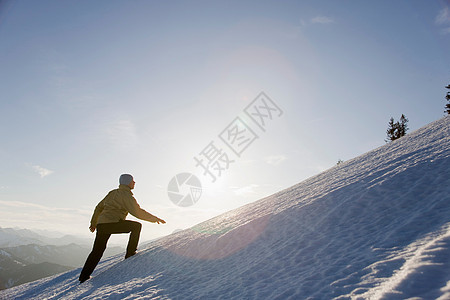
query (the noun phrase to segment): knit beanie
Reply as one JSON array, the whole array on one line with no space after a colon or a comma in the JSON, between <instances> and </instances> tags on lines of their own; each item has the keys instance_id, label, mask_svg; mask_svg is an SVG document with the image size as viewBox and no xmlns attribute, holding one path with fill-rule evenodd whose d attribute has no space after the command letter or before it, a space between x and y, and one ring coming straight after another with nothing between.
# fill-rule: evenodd
<instances>
[{"instance_id":1,"label":"knit beanie","mask_svg":"<svg viewBox=\"0 0 450 300\"><path fill-rule=\"evenodd\" d=\"M120 176L119 183L124 185L128 185L132 182L133 178L132 175L128 174L123 174Z\"/></svg>"}]
</instances>

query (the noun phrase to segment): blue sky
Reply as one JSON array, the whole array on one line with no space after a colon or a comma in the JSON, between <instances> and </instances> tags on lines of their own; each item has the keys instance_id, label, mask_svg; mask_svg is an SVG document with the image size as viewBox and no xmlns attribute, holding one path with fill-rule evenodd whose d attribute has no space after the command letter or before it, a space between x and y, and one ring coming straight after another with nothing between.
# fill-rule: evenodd
<instances>
[{"instance_id":1,"label":"blue sky","mask_svg":"<svg viewBox=\"0 0 450 300\"><path fill-rule=\"evenodd\" d=\"M0 5L0 69L1 111L0 128L2 139L0 150L0 226L49 229L78 234L88 234L88 223L93 209L109 190L116 188L120 173L132 173L137 183L134 193L142 207L168 221L163 227L144 223L143 238L150 238L167 234L177 229L189 227L220 213L259 199L334 166L339 159L347 160L384 144L385 132L390 117L399 118L403 112L408 118L411 131L444 116L446 85L450 83L450 3L446 1L17 1L2 1ZM219 143L218 135L238 116L253 125L242 112L263 90L284 112L271 120L265 132L255 130L259 136L240 157L229 155L234 161L214 183L195 164L194 158L212 141ZM173 205L167 194L168 182L177 174L183 172L195 173L202 182L202 196L194 206L184 208Z\"/></svg>"}]
</instances>

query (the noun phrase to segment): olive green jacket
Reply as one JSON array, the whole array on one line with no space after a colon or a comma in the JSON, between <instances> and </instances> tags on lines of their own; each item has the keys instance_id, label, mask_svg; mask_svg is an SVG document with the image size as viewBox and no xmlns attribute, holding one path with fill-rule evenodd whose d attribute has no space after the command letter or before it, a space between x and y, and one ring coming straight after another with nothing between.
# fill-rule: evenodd
<instances>
[{"instance_id":1,"label":"olive green jacket","mask_svg":"<svg viewBox=\"0 0 450 300\"><path fill-rule=\"evenodd\" d=\"M141 208L134 197L129 186L125 185L120 185L118 189L110 191L104 199L97 204L91 219L91 226L95 227L99 224L106 223L114 223L125 219L128 214L129 213L137 218L151 222L156 222L158 218Z\"/></svg>"}]
</instances>

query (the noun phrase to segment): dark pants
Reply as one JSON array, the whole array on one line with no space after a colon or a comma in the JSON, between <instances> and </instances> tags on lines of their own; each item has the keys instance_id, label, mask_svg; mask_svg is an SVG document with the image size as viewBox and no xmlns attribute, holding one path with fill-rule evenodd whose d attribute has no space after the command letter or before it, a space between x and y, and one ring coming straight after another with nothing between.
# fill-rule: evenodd
<instances>
[{"instance_id":1,"label":"dark pants","mask_svg":"<svg viewBox=\"0 0 450 300\"><path fill-rule=\"evenodd\" d=\"M88 279L92 273L99 262L106 248L108 240L112 234L127 233L131 233L128 242L125 259L135 254L137 247L139 239L141 228L142 225L139 222L124 220L116 223L105 223L97 225L97 232L92 251L89 255L81 272L79 279L82 282Z\"/></svg>"}]
</instances>

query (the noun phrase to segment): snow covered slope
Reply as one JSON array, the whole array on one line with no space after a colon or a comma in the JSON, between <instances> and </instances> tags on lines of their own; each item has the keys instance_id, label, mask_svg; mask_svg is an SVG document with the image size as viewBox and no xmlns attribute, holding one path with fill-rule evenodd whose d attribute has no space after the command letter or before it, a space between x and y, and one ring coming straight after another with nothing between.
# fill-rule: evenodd
<instances>
[{"instance_id":1,"label":"snow covered slope","mask_svg":"<svg viewBox=\"0 0 450 300\"><path fill-rule=\"evenodd\" d=\"M137 255L125 261L118 256L104 260L94 273L92 279L81 285L76 284L80 269L0 292L0 299L132 299L136 298L177 299L404 299L450 299L450 115L393 142L353 159L278 193L222 215L184 231L166 237L151 244Z\"/></svg>"}]
</instances>

